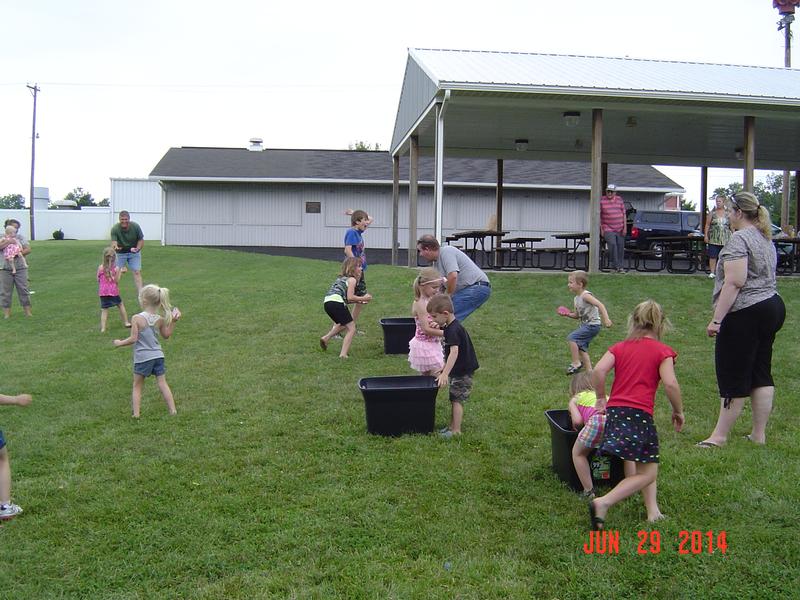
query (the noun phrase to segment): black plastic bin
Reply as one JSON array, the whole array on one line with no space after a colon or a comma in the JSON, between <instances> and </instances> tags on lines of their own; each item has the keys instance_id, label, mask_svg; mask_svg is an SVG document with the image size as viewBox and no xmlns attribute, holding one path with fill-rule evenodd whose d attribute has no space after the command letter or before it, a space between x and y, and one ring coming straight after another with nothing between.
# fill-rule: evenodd
<instances>
[{"instance_id":1,"label":"black plastic bin","mask_svg":"<svg viewBox=\"0 0 800 600\"><path fill-rule=\"evenodd\" d=\"M384 354L408 354L409 350L409 341L414 337L415 331L415 321L413 317L395 317L393 318L384 318L380 319L380 323L383 329L384 339Z\"/></svg>"},{"instance_id":2,"label":"black plastic bin","mask_svg":"<svg viewBox=\"0 0 800 600\"><path fill-rule=\"evenodd\" d=\"M435 378L430 376L388 376L363 378L359 380L358 385L364 397L367 429L369 433L387 436L397 436L406 433L430 433L434 431L435 405L438 388Z\"/></svg>"},{"instance_id":3,"label":"black plastic bin","mask_svg":"<svg viewBox=\"0 0 800 600\"><path fill-rule=\"evenodd\" d=\"M546 410L545 415L550 425L551 431L552 467L561 481L566 482L574 491L582 491L583 489L574 467L572 459L572 449L579 433L572 429L571 419L568 410ZM592 474L594 485L615 485L624 478L623 460L614 456L597 456L594 450L588 457Z\"/></svg>"}]
</instances>

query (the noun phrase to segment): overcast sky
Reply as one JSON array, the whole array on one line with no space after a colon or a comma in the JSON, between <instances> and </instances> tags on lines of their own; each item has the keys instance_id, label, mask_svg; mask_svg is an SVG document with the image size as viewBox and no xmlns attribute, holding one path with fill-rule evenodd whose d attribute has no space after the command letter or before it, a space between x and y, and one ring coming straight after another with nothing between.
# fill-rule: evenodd
<instances>
[{"instance_id":1,"label":"overcast sky","mask_svg":"<svg viewBox=\"0 0 800 600\"><path fill-rule=\"evenodd\" d=\"M341 149L360 139L388 149L409 47L577 54L783 67L784 37L777 30L778 13L768 0L730 0L716 3L685 0L646 2L631 0L575 0L559 2L539 0L341 1L169 0L35 0L7 2L0 9L4 32L0 56L0 196L13 192L29 196L33 97L25 84L39 83L35 186L50 188L50 199L58 199L81 185L98 200L110 196L110 177L146 177L170 146L246 147L249 137L263 137L266 148L308 148ZM690 200L699 200L699 168L672 168L664 171L688 190ZM709 189L741 178L741 171L710 170Z\"/></svg>"}]
</instances>

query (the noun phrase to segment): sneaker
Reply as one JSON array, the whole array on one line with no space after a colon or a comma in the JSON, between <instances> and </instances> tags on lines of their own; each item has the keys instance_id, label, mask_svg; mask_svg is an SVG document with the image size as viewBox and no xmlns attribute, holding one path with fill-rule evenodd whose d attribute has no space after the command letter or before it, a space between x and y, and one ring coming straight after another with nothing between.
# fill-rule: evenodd
<instances>
[{"instance_id":1,"label":"sneaker","mask_svg":"<svg viewBox=\"0 0 800 600\"><path fill-rule=\"evenodd\" d=\"M590 501L594 500L596 496L596 492L595 488L590 489L592 490L585 490L581 492L580 491L579 497L588 501Z\"/></svg>"},{"instance_id":2,"label":"sneaker","mask_svg":"<svg viewBox=\"0 0 800 600\"><path fill-rule=\"evenodd\" d=\"M569 377L569 375L573 375L577 373L582 370L583 366L581 363L581 365L574 366L576 365L571 365L566 369L566 373Z\"/></svg>"},{"instance_id":3,"label":"sneaker","mask_svg":"<svg viewBox=\"0 0 800 600\"><path fill-rule=\"evenodd\" d=\"M438 432L441 436L450 431L449 427L447 426L438 431Z\"/></svg>"},{"instance_id":4,"label":"sneaker","mask_svg":"<svg viewBox=\"0 0 800 600\"><path fill-rule=\"evenodd\" d=\"M337 333L330 339L334 339L343 340L343 336L341 333Z\"/></svg>"},{"instance_id":5,"label":"sneaker","mask_svg":"<svg viewBox=\"0 0 800 600\"><path fill-rule=\"evenodd\" d=\"M444 439L450 439L456 436L460 435L460 433L455 433L448 429L444 431L439 433L439 436Z\"/></svg>"},{"instance_id":6,"label":"sneaker","mask_svg":"<svg viewBox=\"0 0 800 600\"><path fill-rule=\"evenodd\" d=\"M366 335L366 332L362 330L357 330L356 333L357 335L361 335L362 336Z\"/></svg>"},{"instance_id":7,"label":"sneaker","mask_svg":"<svg viewBox=\"0 0 800 600\"><path fill-rule=\"evenodd\" d=\"M714 279L715 277L715 273L709 273L708 276L709 279Z\"/></svg>"},{"instance_id":8,"label":"sneaker","mask_svg":"<svg viewBox=\"0 0 800 600\"><path fill-rule=\"evenodd\" d=\"M9 503L4 505L0 505L0 520L8 520L22 513L23 511L21 507L13 503Z\"/></svg>"}]
</instances>

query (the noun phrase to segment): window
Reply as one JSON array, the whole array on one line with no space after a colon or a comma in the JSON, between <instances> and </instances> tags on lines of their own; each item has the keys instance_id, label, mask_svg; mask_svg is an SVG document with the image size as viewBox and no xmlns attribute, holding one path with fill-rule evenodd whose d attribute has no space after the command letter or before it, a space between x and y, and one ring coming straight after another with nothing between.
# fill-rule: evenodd
<instances>
[{"instance_id":1,"label":"window","mask_svg":"<svg viewBox=\"0 0 800 600\"><path fill-rule=\"evenodd\" d=\"M321 213L321 202L317 201L309 201L305 203L305 212L311 214L317 214Z\"/></svg>"}]
</instances>

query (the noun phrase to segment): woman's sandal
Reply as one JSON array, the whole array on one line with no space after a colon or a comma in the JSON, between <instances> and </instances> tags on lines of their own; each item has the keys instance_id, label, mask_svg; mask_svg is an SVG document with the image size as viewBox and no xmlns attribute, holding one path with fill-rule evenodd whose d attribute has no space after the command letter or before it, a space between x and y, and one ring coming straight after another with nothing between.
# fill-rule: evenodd
<instances>
[{"instance_id":1,"label":"woman's sandal","mask_svg":"<svg viewBox=\"0 0 800 600\"><path fill-rule=\"evenodd\" d=\"M709 441L701 441L695 444L695 446L699 448L720 448L720 446L719 445Z\"/></svg>"},{"instance_id":2,"label":"woman's sandal","mask_svg":"<svg viewBox=\"0 0 800 600\"><path fill-rule=\"evenodd\" d=\"M595 531L600 531L604 530L604 519L597 516L593 502L594 501L590 501L588 505L590 518L591 529Z\"/></svg>"}]
</instances>

